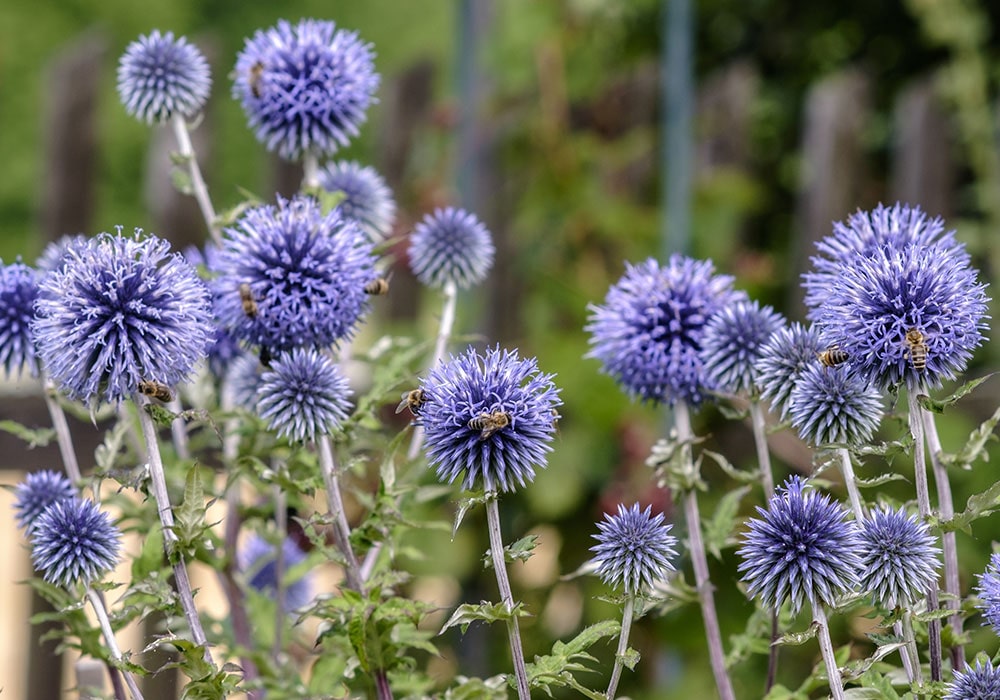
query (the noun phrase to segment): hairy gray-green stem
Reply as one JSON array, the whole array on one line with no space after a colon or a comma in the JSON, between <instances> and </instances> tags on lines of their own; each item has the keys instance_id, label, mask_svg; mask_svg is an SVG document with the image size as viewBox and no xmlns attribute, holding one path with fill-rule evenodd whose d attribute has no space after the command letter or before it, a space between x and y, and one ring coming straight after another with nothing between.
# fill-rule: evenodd
<instances>
[{"instance_id":1,"label":"hairy gray-green stem","mask_svg":"<svg viewBox=\"0 0 1000 700\"><path fill-rule=\"evenodd\" d=\"M836 661L830 636L827 617L821 603L812 604L814 622L817 626L817 637L828 676L831 693L833 700L844 700L845 698L842 679Z\"/></svg>"},{"instance_id":2,"label":"hairy gray-green stem","mask_svg":"<svg viewBox=\"0 0 1000 700\"><path fill-rule=\"evenodd\" d=\"M860 495L854 472L850 453L847 448L838 448L837 452L840 459L840 468L842 473L854 516L856 522L860 525L865 516L865 512Z\"/></svg>"},{"instance_id":3,"label":"hairy gray-green stem","mask_svg":"<svg viewBox=\"0 0 1000 700\"><path fill-rule=\"evenodd\" d=\"M633 619L636 595L632 594L627 594L624 602L620 635L612 674L606 694L607 700L615 700L615 695L622 671L626 654L628 650L628 640Z\"/></svg>"},{"instance_id":4,"label":"hairy gray-green stem","mask_svg":"<svg viewBox=\"0 0 1000 700\"><path fill-rule=\"evenodd\" d=\"M108 648L112 658L118 661L122 661L122 654L118 646L103 600L92 588L88 588L86 595L94 611L99 623ZM141 692L132 673L122 669L121 673L130 692L135 700L144 700Z\"/></svg>"},{"instance_id":5,"label":"hairy gray-green stem","mask_svg":"<svg viewBox=\"0 0 1000 700\"><path fill-rule=\"evenodd\" d=\"M335 544L345 560L345 577L349 587L361 592L364 586L359 573L359 565L350 543L350 528L346 518L338 478L338 471L329 437L321 434L316 441L319 453L321 471L325 482L328 509L332 518L332 530Z\"/></svg>"},{"instance_id":6,"label":"hairy gray-green stem","mask_svg":"<svg viewBox=\"0 0 1000 700\"><path fill-rule=\"evenodd\" d=\"M221 245L221 239L214 209L195 154L193 149L187 124L183 116L176 113L171 119L171 123L178 145L180 155L187 163L191 181L192 191L207 226L213 242L217 245Z\"/></svg>"}]
</instances>

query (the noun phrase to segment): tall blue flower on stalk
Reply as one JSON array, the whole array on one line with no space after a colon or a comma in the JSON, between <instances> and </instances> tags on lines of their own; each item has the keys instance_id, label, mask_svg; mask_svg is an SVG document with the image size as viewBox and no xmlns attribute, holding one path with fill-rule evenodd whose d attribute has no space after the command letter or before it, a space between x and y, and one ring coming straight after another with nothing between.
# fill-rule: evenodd
<instances>
[{"instance_id":1,"label":"tall blue flower on stalk","mask_svg":"<svg viewBox=\"0 0 1000 700\"><path fill-rule=\"evenodd\" d=\"M976 589L979 597L979 606L985 619L984 624L989 624L1000 635L1000 553L993 553L990 558L990 562L985 571L978 576L979 584Z\"/></svg>"},{"instance_id":2,"label":"tall blue flower on stalk","mask_svg":"<svg viewBox=\"0 0 1000 700\"><path fill-rule=\"evenodd\" d=\"M793 476L770 500L767 510L757 507L760 518L751 518L738 554L742 562L737 566L752 598L759 598L767 609L777 610L786 600L790 600L793 614L798 612L805 599L814 607L818 604L832 606L837 597L856 588L862 563L859 555L860 541L856 525L847 519L848 511L824 494L807 489L801 477Z\"/></svg>"},{"instance_id":3,"label":"tall blue flower on stalk","mask_svg":"<svg viewBox=\"0 0 1000 700\"><path fill-rule=\"evenodd\" d=\"M141 380L153 380L173 386L185 380L198 360L202 358L213 333L208 289L180 254L170 254L168 241L137 231L133 237L104 233L68 248L63 267L43 277L35 307L36 317L32 325L38 356L52 379L71 397L93 403L100 399L116 402L134 395Z\"/></svg>"},{"instance_id":4,"label":"tall blue flower on stalk","mask_svg":"<svg viewBox=\"0 0 1000 700\"><path fill-rule=\"evenodd\" d=\"M276 354L297 347L327 347L351 336L356 325L369 307L364 286L377 277L371 243L354 222L347 220L336 210L324 215L315 199L301 196L288 200L279 198L277 206L265 205L249 210L234 227L226 229L222 249L210 264L217 275L213 285L216 313L222 325L238 339Z\"/></svg>"},{"instance_id":5,"label":"tall blue flower on stalk","mask_svg":"<svg viewBox=\"0 0 1000 700\"><path fill-rule=\"evenodd\" d=\"M8 376L19 374L26 366L32 377L38 374L38 367L31 330L31 323L34 316L34 305L39 289L39 276L38 272L19 261L8 265L0 264L0 362Z\"/></svg>"},{"instance_id":6,"label":"tall blue flower on stalk","mask_svg":"<svg viewBox=\"0 0 1000 700\"><path fill-rule=\"evenodd\" d=\"M117 564L119 558L120 532L110 519L93 501L79 498L58 501L49 506L36 520L32 530L32 558L36 569L42 572L46 581L68 587L80 582L85 586L100 578Z\"/></svg>"},{"instance_id":7,"label":"tall blue flower on stalk","mask_svg":"<svg viewBox=\"0 0 1000 700\"><path fill-rule=\"evenodd\" d=\"M30 536L39 517L51 504L78 496L73 484L66 475L50 470L29 473L24 480L15 487L15 501L14 506L17 523Z\"/></svg>"},{"instance_id":8,"label":"tall blue flower on stalk","mask_svg":"<svg viewBox=\"0 0 1000 700\"><path fill-rule=\"evenodd\" d=\"M277 588L277 546L255 532L247 541L239 554L240 569L249 576L248 583L252 588L273 597ZM309 576L301 576L290 582L284 590L283 610L291 612L307 606L312 600L312 583ZM306 554L291 537L285 537L281 547L285 572L301 563L306 559Z\"/></svg>"},{"instance_id":9,"label":"tall blue flower on stalk","mask_svg":"<svg viewBox=\"0 0 1000 700\"><path fill-rule=\"evenodd\" d=\"M175 39L173 33L161 34L157 29L130 44L120 59L117 74L117 86L121 101L129 114L146 123L165 122L175 114L190 118L202 110L210 93L211 81L209 66L201 52L183 37Z\"/></svg>"},{"instance_id":10,"label":"tall blue flower on stalk","mask_svg":"<svg viewBox=\"0 0 1000 700\"><path fill-rule=\"evenodd\" d=\"M818 354L823 350L817 330L812 326L804 326L798 322L777 330L761 350L756 366L756 380L761 399L770 401L773 408L779 410L782 420L788 415L791 392L800 375L808 368L815 366Z\"/></svg>"},{"instance_id":11,"label":"tall blue flower on stalk","mask_svg":"<svg viewBox=\"0 0 1000 700\"><path fill-rule=\"evenodd\" d=\"M606 514L604 521L597 524L600 533L592 535L599 543L591 548L599 577L616 589L624 588L626 595L633 595L664 580L670 571L675 570L671 560L676 556L677 539L669 533L671 525L663 525L664 517L662 513L652 516L650 505L641 511L638 502L629 508L619 504L617 515Z\"/></svg>"},{"instance_id":12,"label":"tall blue flower on stalk","mask_svg":"<svg viewBox=\"0 0 1000 700\"><path fill-rule=\"evenodd\" d=\"M338 206L344 217L357 222L373 243L382 242L391 232L396 218L396 206L392 192L380 174L371 166L362 166L355 161L336 161L325 166L319 171L320 184L327 192L339 192L343 194L343 199Z\"/></svg>"},{"instance_id":13,"label":"tall blue flower on stalk","mask_svg":"<svg viewBox=\"0 0 1000 700\"><path fill-rule=\"evenodd\" d=\"M948 685L945 700L994 700L1000 697L1000 667L995 667L989 659L976 659L975 668L967 663L963 672L953 671L954 679Z\"/></svg>"},{"instance_id":14,"label":"tall blue flower on stalk","mask_svg":"<svg viewBox=\"0 0 1000 700\"><path fill-rule=\"evenodd\" d=\"M521 359L515 351L500 350L497 346L481 355L473 348L434 367L421 384L424 400L417 420L425 432L425 448L430 462L441 479L451 483L464 473L463 487L468 489L480 488L508 492L533 480L535 467L545 467L558 416L556 408L561 403L551 375L540 373L535 359Z\"/></svg>"},{"instance_id":15,"label":"tall blue flower on stalk","mask_svg":"<svg viewBox=\"0 0 1000 700\"><path fill-rule=\"evenodd\" d=\"M262 375L257 390L257 412L281 436L286 436L291 440L301 442L314 440L317 434L328 434L347 418L349 409L348 399L352 392L336 364L326 355L312 349L297 348L273 361L271 368Z\"/></svg>"},{"instance_id":16,"label":"tall blue flower on stalk","mask_svg":"<svg viewBox=\"0 0 1000 700\"><path fill-rule=\"evenodd\" d=\"M705 384L716 390L734 394L756 394L757 374L756 364L762 357L764 347L776 331L784 325L784 319L769 306L762 307L755 301L743 301L722 308L706 324L701 345L701 360L704 368Z\"/></svg>"},{"instance_id":17,"label":"tall blue flower on stalk","mask_svg":"<svg viewBox=\"0 0 1000 700\"><path fill-rule=\"evenodd\" d=\"M862 566L860 578L860 591L871 594L874 601L884 608L911 607L937 580L941 550L935 546L935 539L926 523L918 521L903 509L893 510L884 506L875 510L860 523Z\"/></svg>"},{"instance_id":18,"label":"tall blue flower on stalk","mask_svg":"<svg viewBox=\"0 0 1000 700\"><path fill-rule=\"evenodd\" d=\"M851 445L862 444L871 438L881 419L883 412L881 394L862 377L846 366L826 367L816 360L802 372L791 390L788 401L788 411L792 424L798 431L803 440L815 446L837 443Z\"/></svg>"},{"instance_id":19,"label":"tall blue flower on stalk","mask_svg":"<svg viewBox=\"0 0 1000 700\"><path fill-rule=\"evenodd\" d=\"M732 290L733 277L715 274L711 261L698 261L675 254L664 267L652 259L636 265L627 265L625 275L609 290L603 305L590 305L589 330L591 349L587 356L601 360L602 371L616 380L630 396L655 402L680 400L695 404L700 403L707 386L700 354L707 321L722 308L746 299L746 294Z\"/></svg>"},{"instance_id":20,"label":"tall blue flower on stalk","mask_svg":"<svg viewBox=\"0 0 1000 700\"><path fill-rule=\"evenodd\" d=\"M495 251L491 235L484 225L472 214L461 209L451 207L444 209L438 209L423 218L411 234L409 254L411 268L421 283L432 288L444 288L449 282L461 289L466 289L482 282L493 265Z\"/></svg>"},{"instance_id":21,"label":"tall blue flower on stalk","mask_svg":"<svg viewBox=\"0 0 1000 700\"><path fill-rule=\"evenodd\" d=\"M237 57L233 95L239 101L257 138L271 151L277 151L284 159L297 160L307 151L319 158L330 156L359 133L380 80L374 68L374 55L371 45L362 41L356 33L337 29L333 21L305 19L293 25L283 19L274 27L254 33Z\"/></svg>"}]
</instances>

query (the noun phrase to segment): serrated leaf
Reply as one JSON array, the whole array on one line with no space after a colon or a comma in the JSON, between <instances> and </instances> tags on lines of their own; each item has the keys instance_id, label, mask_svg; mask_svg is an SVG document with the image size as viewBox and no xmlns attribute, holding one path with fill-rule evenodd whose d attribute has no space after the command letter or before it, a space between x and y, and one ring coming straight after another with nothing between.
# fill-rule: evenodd
<instances>
[{"instance_id":1,"label":"serrated leaf","mask_svg":"<svg viewBox=\"0 0 1000 700\"><path fill-rule=\"evenodd\" d=\"M527 561L530 557L534 549L537 545L538 535L528 535L507 546L504 547L504 558L507 563L513 563L517 561ZM492 568L492 559L491 554L488 550L484 556L484 568Z\"/></svg>"},{"instance_id":2,"label":"serrated leaf","mask_svg":"<svg viewBox=\"0 0 1000 700\"><path fill-rule=\"evenodd\" d=\"M854 478L858 488L873 488L878 487L890 482L900 480L907 480L903 475L895 472L887 472L874 477L867 479Z\"/></svg>"},{"instance_id":3,"label":"serrated leaf","mask_svg":"<svg viewBox=\"0 0 1000 700\"><path fill-rule=\"evenodd\" d=\"M158 571L162 568L164 559L163 530L157 525L149 531L143 542L139 555L133 559L131 569L131 577L133 581L141 581L147 578L154 572Z\"/></svg>"},{"instance_id":4,"label":"serrated leaf","mask_svg":"<svg viewBox=\"0 0 1000 700\"><path fill-rule=\"evenodd\" d=\"M626 651L622 657L623 665L631 671L634 671L635 667L638 663L641 657L640 653L636 650L630 647Z\"/></svg>"},{"instance_id":5,"label":"serrated leaf","mask_svg":"<svg viewBox=\"0 0 1000 700\"><path fill-rule=\"evenodd\" d=\"M750 486L744 486L737 489L727 492L719 501L711 519L704 523L704 537L706 549L718 559L722 560L722 550L733 544L731 536L738 522L739 508L741 500L750 491Z\"/></svg>"},{"instance_id":6,"label":"serrated leaf","mask_svg":"<svg viewBox=\"0 0 1000 700\"><path fill-rule=\"evenodd\" d=\"M852 687L844 690L843 697L847 700L888 700L894 696L885 696L880 689L870 688L862 688ZM899 698L898 694L894 697Z\"/></svg>"},{"instance_id":7,"label":"serrated leaf","mask_svg":"<svg viewBox=\"0 0 1000 700\"><path fill-rule=\"evenodd\" d=\"M947 618L955 614L955 611L947 608L939 608L941 609L920 612L913 615L914 619L921 622L929 622L933 620L939 620Z\"/></svg>"},{"instance_id":8,"label":"serrated leaf","mask_svg":"<svg viewBox=\"0 0 1000 700\"><path fill-rule=\"evenodd\" d=\"M705 490L706 486L700 476L700 457L695 461L691 456L691 446L704 442L704 438L694 437L685 441L661 439L654 444L649 455L645 461L645 465L653 469L656 482L659 486L668 488L676 494L695 489Z\"/></svg>"},{"instance_id":9,"label":"serrated leaf","mask_svg":"<svg viewBox=\"0 0 1000 700\"><path fill-rule=\"evenodd\" d=\"M891 460L893 456L909 454L912 444L912 436L907 435L899 440L883 442L876 444L858 446L840 445L831 445L831 447L847 447L857 454L862 456L869 455L881 456Z\"/></svg>"},{"instance_id":10,"label":"serrated leaf","mask_svg":"<svg viewBox=\"0 0 1000 700\"><path fill-rule=\"evenodd\" d=\"M886 675L873 670L869 670L862 675L859 680L863 688L870 688L881 694L878 696L887 700L899 700L900 696L893 687L891 680ZM847 691L856 690L853 688Z\"/></svg>"},{"instance_id":11,"label":"serrated leaf","mask_svg":"<svg viewBox=\"0 0 1000 700\"><path fill-rule=\"evenodd\" d=\"M921 407L931 412L941 414L945 409L973 391L980 385L996 374L996 371L969 381L964 384L949 396L943 399L938 400L932 399L928 396L922 394L917 396L917 400Z\"/></svg>"},{"instance_id":12,"label":"serrated leaf","mask_svg":"<svg viewBox=\"0 0 1000 700\"><path fill-rule=\"evenodd\" d=\"M993 432L1000 421L1000 408L998 408L991 417L982 423L977 429L972 432L962 449L956 454L942 454L938 456L945 465L965 467L972 464L980 459L987 462L989 456L985 448L986 443L996 439Z\"/></svg>"},{"instance_id":13,"label":"serrated leaf","mask_svg":"<svg viewBox=\"0 0 1000 700\"><path fill-rule=\"evenodd\" d=\"M189 469L186 477L183 502L174 510L174 532L178 538L180 547L187 552L194 553L203 546L206 504L199 467L195 465Z\"/></svg>"},{"instance_id":14,"label":"serrated leaf","mask_svg":"<svg viewBox=\"0 0 1000 700\"><path fill-rule=\"evenodd\" d=\"M817 633L817 625L813 624L803 632L794 632L787 633L775 640L774 645L789 646L796 646L801 645L815 638Z\"/></svg>"},{"instance_id":15,"label":"serrated leaf","mask_svg":"<svg viewBox=\"0 0 1000 700\"><path fill-rule=\"evenodd\" d=\"M471 622L480 621L490 624L499 621L507 621L516 616L521 617L531 616L524 611L522 603L518 603L509 611L505 603L489 603L484 601L477 605L469 604L463 604L458 607L441 629L438 634L445 632L449 628L458 626L464 634Z\"/></svg>"},{"instance_id":16,"label":"serrated leaf","mask_svg":"<svg viewBox=\"0 0 1000 700\"><path fill-rule=\"evenodd\" d=\"M703 450L702 455L709 457L729 476L739 483L749 484L760 483L761 479L761 474L759 470L749 471L740 470L731 464L727 458L720 454L709 450Z\"/></svg>"},{"instance_id":17,"label":"serrated leaf","mask_svg":"<svg viewBox=\"0 0 1000 700\"><path fill-rule=\"evenodd\" d=\"M902 641L895 641L893 642L881 645L868 657L848 663L843 668L842 676L844 680L850 680L856 678L869 671L873 665L887 656L905 647L906 643Z\"/></svg>"},{"instance_id":18,"label":"serrated leaf","mask_svg":"<svg viewBox=\"0 0 1000 700\"><path fill-rule=\"evenodd\" d=\"M156 404L150 403L143 406L142 408L152 419L155 424L162 427L169 427L178 415L163 406Z\"/></svg>"},{"instance_id":19,"label":"serrated leaf","mask_svg":"<svg viewBox=\"0 0 1000 700\"><path fill-rule=\"evenodd\" d=\"M971 534L971 525L975 520L993 513L1000 505L1000 480L991 485L986 491L970 496L965 509L948 520L939 522L938 526L945 532L960 530Z\"/></svg>"},{"instance_id":20,"label":"serrated leaf","mask_svg":"<svg viewBox=\"0 0 1000 700\"><path fill-rule=\"evenodd\" d=\"M496 497L496 493L467 492L471 494L459 500L458 508L456 511L455 518L452 530L452 539L454 540L458 529L467 512L473 507L477 505L483 504Z\"/></svg>"},{"instance_id":21,"label":"serrated leaf","mask_svg":"<svg viewBox=\"0 0 1000 700\"><path fill-rule=\"evenodd\" d=\"M27 443L29 449L47 446L55 437L56 433L54 429L50 428L30 429L15 421L11 420L0 420L0 431L8 433Z\"/></svg>"}]
</instances>

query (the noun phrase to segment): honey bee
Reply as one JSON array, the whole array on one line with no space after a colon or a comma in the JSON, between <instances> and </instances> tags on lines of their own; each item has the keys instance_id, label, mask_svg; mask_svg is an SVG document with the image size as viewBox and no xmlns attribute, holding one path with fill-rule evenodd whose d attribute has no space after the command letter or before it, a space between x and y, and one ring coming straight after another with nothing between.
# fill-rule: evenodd
<instances>
[{"instance_id":1,"label":"honey bee","mask_svg":"<svg viewBox=\"0 0 1000 700\"><path fill-rule=\"evenodd\" d=\"M389 281L385 278L379 277L365 284L364 288L364 292L370 295L384 295L388 293L389 289Z\"/></svg>"},{"instance_id":2,"label":"honey bee","mask_svg":"<svg viewBox=\"0 0 1000 700\"><path fill-rule=\"evenodd\" d=\"M914 369L919 372L926 368L928 350L925 342L925 338L922 332L915 328L907 330L904 341L907 348L906 352Z\"/></svg>"},{"instance_id":3,"label":"honey bee","mask_svg":"<svg viewBox=\"0 0 1000 700\"><path fill-rule=\"evenodd\" d=\"M495 411L490 413L483 413L468 422L468 428L475 430L480 430L480 440L485 440L500 430L511 424L511 417L509 413L502 411Z\"/></svg>"},{"instance_id":4,"label":"honey bee","mask_svg":"<svg viewBox=\"0 0 1000 700\"><path fill-rule=\"evenodd\" d=\"M250 73L249 84L251 92L254 97L259 99L261 96L261 81L264 70L264 65L261 61L257 61L251 66Z\"/></svg>"},{"instance_id":5,"label":"honey bee","mask_svg":"<svg viewBox=\"0 0 1000 700\"><path fill-rule=\"evenodd\" d=\"M417 416L421 408L426 401L425 392L421 389L415 389L402 394L402 400L397 407L395 412L398 414L405 408L409 408L412 415Z\"/></svg>"},{"instance_id":6,"label":"honey bee","mask_svg":"<svg viewBox=\"0 0 1000 700\"><path fill-rule=\"evenodd\" d=\"M252 319L257 317L258 311L258 306L249 284L245 282L239 285L239 293L243 310L247 317Z\"/></svg>"},{"instance_id":7,"label":"honey bee","mask_svg":"<svg viewBox=\"0 0 1000 700\"><path fill-rule=\"evenodd\" d=\"M144 395L165 403L172 401L174 397L172 392L168 386L160 382L153 380L141 380L138 385L138 391Z\"/></svg>"},{"instance_id":8,"label":"honey bee","mask_svg":"<svg viewBox=\"0 0 1000 700\"><path fill-rule=\"evenodd\" d=\"M837 346L831 346L817 354L819 360L825 367L832 367L846 362L849 358L848 354Z\"/></svg>"}]
</instances>

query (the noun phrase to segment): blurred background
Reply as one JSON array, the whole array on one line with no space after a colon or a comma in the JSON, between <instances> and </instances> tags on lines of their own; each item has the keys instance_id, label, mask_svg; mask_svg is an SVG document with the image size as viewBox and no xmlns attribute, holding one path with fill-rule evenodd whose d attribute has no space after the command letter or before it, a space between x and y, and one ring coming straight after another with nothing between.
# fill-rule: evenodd
<instances>
[{"instance_id":1,"label":"blurred background","mask_svg":"<svg viewBox=\"0 0 1000 700\"><path fill-rule=\"evenodd\" d=\"M187 0L148 4L114 0L13 1L0 4L0 259L33 262L46 243L64 234L141 227L183 245L203 243L206 233L194 202L174 192L169 176L170 135L131 119L117 101L116 62L128 43L155 28L185 35L203 50L213 67L213 98L193 135L217 211L233 207L249 192L265 200L297 189L302 171L267 154L247 127L228 76L246 37L283 19L329 18L375 45L382 85L360 138L340 155L373 165L389 182L399 206L393 290L373 322L398 333L432 333L441 300L417 286L405 266L405 234L436 205L457 204L477 214L493 233L498 251L495 269L484 287L460 300L458 329L537 357L542 370L556 373L565 404L550 464L529 488L502 502L509 541L534 530L542 539L537 558L514 574L516 592L536 615L524 625L528 658L618 609L596 597L607 592L593 579L559 580L586 561L595 522L621 502L647 502L673 516L670 495L655 488L643 461L665 425L662 410L630 403L593 360L585 360L587 304L601 302L628 262L679 251L711 260L752 296L796 320L803 317L798 275L808 267L813 243L856 210L903 201L943 217L970 249L986 282L1000 269L999 4L985 0L809 3L781 0L370 0L364 2ZM691 606L640 621L632 639L644 658L620 689L635 698L710 697L713 692L698 609ZM0 580L0 684L16 698L33 662L40 678L58 667L50 652L27 641L27 554L10 517L0 541L11 573ZM415 534L417 544L435 552L433 561L408 564L444 606L494 597L494 583L477 568L486 530L470 515L458 537ZM696 431L743 469L755 466L749 427L706 405L696 416ZM957 446L998 405L1000 383L993 379L941 419L944 449ZM741 632L753 607L737 589L732 549L712 562L724 637ZM487 645L502 643L501 631L473 629L467 659L456 651L458 636L442 638L446 673L493 674ZM1000 522L995 517L958 536L966 592L984 567ZM0 440L0 480L16 484L26 470L59 467L56 450L31 450ZM813 469L811 452L788 430L771 434L778 478ZM8 386L0 413L33 426L48 423L36 386ZM784 652L778 680L795 688L819 654L810 644ZM760 697L766 658L754 655L733 670L740 697ZM989 464L954 480L956 507L996 480ZM707 466L706 518L732 482ZM968 371L977 377L996 367L999 352L987 344ZM76 426L79 454L90 455L101 434L84 422ZM996 640L972 621L973 649L996 651ZM871 650L861 628L839 629L841 639L854 638L859 657ZM866 479L890 467L873 460L858 471ZM896 438L902 426L888 419L882 437ZM742 504L748 514L761 495L754 492ZM615 647L597 648L610 666ZM54 687L73 687L66 675Z\"/></svg>"}]
</instances>

